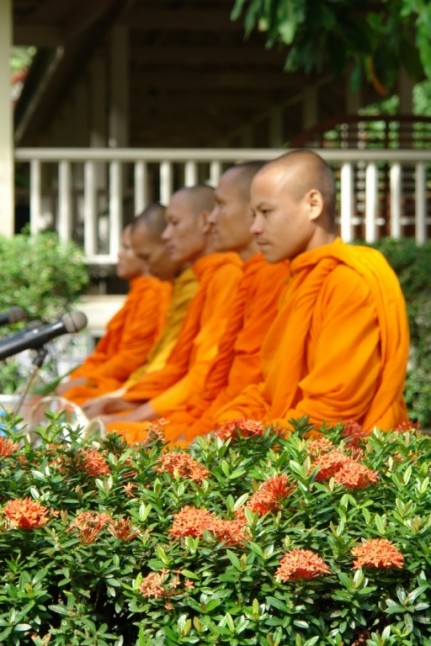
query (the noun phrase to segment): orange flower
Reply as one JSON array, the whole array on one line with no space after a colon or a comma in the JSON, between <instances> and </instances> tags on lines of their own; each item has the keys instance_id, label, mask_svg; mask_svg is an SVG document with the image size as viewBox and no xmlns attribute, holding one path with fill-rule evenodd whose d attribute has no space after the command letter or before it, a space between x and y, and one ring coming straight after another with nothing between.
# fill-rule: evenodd
<instances>
[{"instance_id":1,"label":"orange flower","mask_svg":"<svg viewBox=\"0 0 431 646\"><path fill-rule=\"evenodd\" d=\"M79 465L82 470L90 476L97 476L108 475L110 471L109 467L103 455L96 449L79 450Z\"/></svg>"},{"instance_id":2,"label":"orange flower","mask_svg":"<svg viewBox=\"0 0 431 646\"><path fill-rule=\"evenodd\" d=\"M261 436L264 432L265 428L261 422L249 419L237 419L233 420L230 420L226 422L217 429L214 434L214 437L220 439L224 442L237 439L241 437L246 437Z\"/></svg>"},{"instance_id":3,"label":"orange flower","mask_svg":"<svg viewBox=\"0 0 431 646\"><path fill-rule=\"evenodd\" d=\"M138 488L136 484L130 482L123 485L123 489L125 492L126 496L132 498L136 497L134 493L133 494L134 490Z\"/></svg>"},{"instance_id":4,"label":"orange flower","mask_svg":"<svg viewBox=\"0 0 431 646\"><path fill-rule=\"evenodd\" d=\"M168 570L162 570L160 573L154 572L149 573L142 581L138 588L140 593L147 598L162 598L168 596L168 591L162 586L165 580L167 575Z\"/></svg>"},{"instance_id":5,"label":"orange flower","mask_svg":"<svg viewBox=\"0 0 431 646\"><path fill-rule=\"evenodd\" d=\"M160 457L159 460L160 465L155 470L160 473L165 472L182 477L190 479L197 482L201 482L209 475L209 471L204 467L194 460L191 456L186 453L178 452L168 452Z\"/></svg>"},{"instance_id":6,"label":"orange flower","mask_svg":"<svg viewBox=\"0 0 431 646\"><path fill-rule=\"evenodd\" d=\"M281 558L279 567L276 572L276 577L283 581L293 581L305 579L311 579L321 575L330 573L328 566L320 556L310 550L296 549L288 552Z\"/></svg>"},{"instance_id":7,"label":"orange flower","mask_svg":"<svg viewBox=\"0 0 431 646\"><path fill-rule=\"evenodd\" d=\"M131 520L125 518L121 518L110 522L109 530L113 536L127 543L137 537L140 533L138 529L134 529Z\"/></svg>"},{"instance_id":8,"label":"orange flower","mask_svg":"<svg viewBox=\"0 0 431 646\"><path fill-rule=\"evenodd\" d=\"M78 529L80 541L84 544L90 544L94 542L104 527L113 523L112 519L108 514L88 511L80 513L71 524L68 529L70 531L75 528Z\"/></svg>"},{"instance_id":9,"label":"orange flower","mask_svg":"<svg viewBox=\"0 0 431 646\"><path fill-rule=\"evenodd\" d=\"M316 481L322 482L328 480L335 475L345 462L351 460L348 456L340 450L336 449L328 453L317 456L312 465L313 468L317 468Z\"/></svg>"},{"instance_id":10,"label":"orange flower","mask_svg":"<svg viewBox=\"0 0 431 646\"><path fill-rule=\"evenodd\" d=\"M389 568L393 567L402 568L404 563L404 556L389 540L383 539L371 539L365 541L351 550L352 555L357 557L353 564L354 569L358 569L364 567L385 568Z\"/></svg>"},{"instance_id":11,"label":"orange flower","mask_svg":"<svg viewBox=\"0 0 431 646\"><path fill-rule=\"evenodd\" d=\"M280 506L283 499L289 495L292 491L292 487L288 485L288 478L286 474L281 474L283 475L271 477L261 484L259 488L250 498L246 505L250 510L261 515L277 510Z\"/></svg>"},{"instance_id":12,"label":"orange flower","mask_svg":"<svg viewBox=\"0 0 431 646\"><path fill-rule=\"evenodd\" d=\"M149 444L153 442L160 443L166 442L165 432L163 427L168 424L169 424L169 420L163 418L159 418L152 422L148 422L146 427L147 433L145 444Z\"/></svg>"},{"instance_id":13,"label":"orange flower","mask_svg":"<svg viewBox=\"0 0 431 646\"><path fill-rule=\"evenodd\" d=\"M214 517L211 525L209 529L219 541L228 546L232 546L241 545L245 540L249 538L249 532L242 518L236 518L233 520L227 520Z\"/></svg>"},{"instance_id":14,"label":"orange flower","mask_svg":"<svg viewBox=\"0 0 431 646\"><path fill-rule=\"evenodd\" d=\"M378 481L378 472L372 470L364 465L359 463L354 460L349 460L344 463L334 475L334 478L336 482L343 485L348 488L352 489L363 488Z\"/></svg>"},{"instance_id":15,"label":"orange flower","mask_svg":"<svg viewBox=\"0 0 431 646\"><path fill-rule=\"evenodd\" d=\"M188 536L199 537L206 531L212 532L218 540L228 545L237 545L244 541L246 534L246 530L243 519L239 518L232 520L224 520L219 518L208 510L185 505L174 517L174 521L169 533L173 537L180 538Z\"/></svg>"},{"instance_id":16,"label":"orange flower","mask_svg":"<svg viewBox=\"0 0 431 646\"><path fill-rule=\"evenodd\" d=\"M2 436L0 436L0 457L7 457L18 450L19 446L18 444L7 438Z\"/></svg>"},{"instance_id":17,"label":"orange flower","mask_svg":"<svg viewBox=\"0 0 431 646\"><path fill-rule=\"evenodd\" d=\"M46 507L42 506L39 502L27 497L27 498L8 501L4 507L4 514L11 525L20 529L27 530L39 528L47 524L49 520L48 515L48 511Z\"/></svg>"},{"instance_id":18,"label":"orange flower","mask_svg":"<svg viewBox=\"0 0 431 646\"><path fill-rule=\"evenodd\" d=\"M174 517L174 522L168 534L177 538L189 536L197 537L202 535L205 531L210 529L213 524L214 518L213 514L206 509L198 508L186 505Z\"/></svg>"}]
</instances>

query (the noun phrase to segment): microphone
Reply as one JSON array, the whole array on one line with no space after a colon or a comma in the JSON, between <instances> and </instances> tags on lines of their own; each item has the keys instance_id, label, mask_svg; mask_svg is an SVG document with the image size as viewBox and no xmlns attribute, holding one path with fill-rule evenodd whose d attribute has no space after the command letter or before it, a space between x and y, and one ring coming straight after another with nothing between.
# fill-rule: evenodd
<instances>
[{"instance_id":1,"label":"microphone","mask_svg":"<svg viewBox=\"0 0 431 646\"><path fill-rule=\"evenodd\" d=\"M47 324L34 328L28 328L13 335L7 337L0 341L0 361L28 349L39 349L46 343L52 339L63 334L79 332L87 325L87 316L82 312L78 311L74 311L64 315L62 318L55 322Z\"/></svg>"},{"instance_id":2,"label":"microphone","mask_svg":"<svg viewBox=\"0 0 431 646\"><path fill-rule=\"evenodd\" d=\"M0 313L0 326L12 324L24 320L26 316L22 307L15 306L5 311Z\"/></svg>"}]
</instances>

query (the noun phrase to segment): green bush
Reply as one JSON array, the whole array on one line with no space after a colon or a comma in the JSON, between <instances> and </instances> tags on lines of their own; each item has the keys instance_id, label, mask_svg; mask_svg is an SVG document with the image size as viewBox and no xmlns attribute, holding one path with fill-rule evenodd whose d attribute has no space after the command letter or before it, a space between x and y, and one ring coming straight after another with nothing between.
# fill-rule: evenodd
<instances>
[{"instance_id":1,"label":"green bush","mask_svg":"<svg viewBox=\"0 0 431 646\"><path fill-rule=\"evenodd\" d=\"M14 431L0 439L0 558L2 577L0 596L0 643L12 646L26 644L65 646L224 644L231 646L320 645L423 645L431 643L430 599L431 595L431 500L429 492L430 437L414 429L388 433L375 432L365 439L356 423L334 427L316 440L305 419L297 421L295 432L286 439L254 422L229 423L218 437L201 438L186 452L165 449L157 426L146 445L127 447L117 435L90 442L71 429L66 443L58 420L52 419L47 427L36 432L40 444L31 444Z\"/></svg>"},{"instance_id":2,"label":"green bush","mask_svg":"<svg viewBox=\"0 0 431 646\"><path fill-rule=\"evenodd\" d=\"M406 299L409 319L411 340L411 353L407 377L405 394L410 418L419 422L423 428L431 428L431 241L419 246L411 239L402 239L398 240L386 238L373 245L383 253L397 274Z\"/></svg>"},{"instance_id":3,"label":"green bush","mask_svg":"<svg viewBox=\"0 0 431 646\"><path fill-rule=\"evenodd\" d=\"M26 313L28 321L34 320L51 321L63 315L82 293L89 280L82 250L75 243L61 243L55 233L47 232L32 236L23 233L10 238L0 236L0 283L2 287L0 294L0 312L16 305L22 307ZM21 374L20 363L14 359L9 359L6 363L0 364L0 393L14 393L25 380L25 376ZM23 327L24 322L11 327L0 328L0 335L4 336Z\"/></svg>"},{"instance_id":4,"label":"green bush","mask_svg":"<svg viewBox=\"0 0 431 646\"><path fill-rule=\"evenodd\" d=\"M15 305L21 306L26 312L28 318L49 321L65 313L83 291L88 282L88 275L82 250L75 243L61 243L55 233L47 232L33 236L20 234L10 238L0 237L0 283L2 287L0 294L0 311Z\"/></svg>"}]
</instances>

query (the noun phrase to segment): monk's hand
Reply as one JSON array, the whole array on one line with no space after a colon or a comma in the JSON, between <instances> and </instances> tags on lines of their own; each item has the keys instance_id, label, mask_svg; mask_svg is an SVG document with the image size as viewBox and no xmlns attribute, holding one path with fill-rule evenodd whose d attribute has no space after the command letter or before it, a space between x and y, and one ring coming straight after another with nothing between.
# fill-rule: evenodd
<instances>
[{"instance_id":1,"label":"monk's hand","mask_svg":"<svg viewBox=\"0 0 431 646\"><path fill-rule=\"evenodd\" d=\"M76 378L65 381L58 385L55 391L57 395L61 395L66 392L70 389L81 385L85 385L88 383L88 379L85 377L76 377Z\"/></svg>"}]
</instances>

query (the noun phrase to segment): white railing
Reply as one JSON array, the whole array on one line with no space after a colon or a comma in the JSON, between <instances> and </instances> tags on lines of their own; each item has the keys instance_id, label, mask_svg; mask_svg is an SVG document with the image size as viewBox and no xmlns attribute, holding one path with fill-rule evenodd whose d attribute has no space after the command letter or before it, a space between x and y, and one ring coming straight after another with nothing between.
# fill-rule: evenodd
<instances>
[{"instance_id":1,"label":"white railing","mask_svg":"<svg viewBox=\"0 0 431 646\"><path fill-rule=\"evenodd\" d=\"M287 151L271 149L92 149L56 149L16 149L17 174L28 181L28 189L21 189L17 194L17 202L30 205L30 230L34 233L48 227L56 229L63 241L73 239L82 244L89 263L115 263L122 226L154 199L166 203L174 191L181 187L206 182L215 185L224 169L235 162L258 159L270 160ZM346 242L361 236L371 243L386 234L395 237L412 236L420 244L430 237L431 221L429 214L431 195L431 152L415 150L324 150L317 150L331 165L339 183L339 230Z\"/></svg>"}]
</instances>

